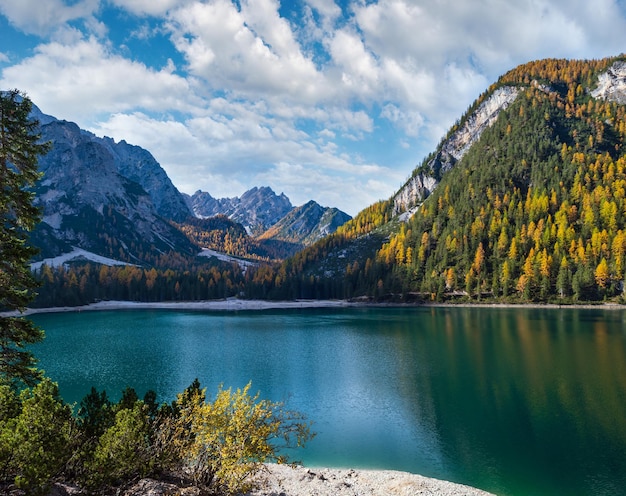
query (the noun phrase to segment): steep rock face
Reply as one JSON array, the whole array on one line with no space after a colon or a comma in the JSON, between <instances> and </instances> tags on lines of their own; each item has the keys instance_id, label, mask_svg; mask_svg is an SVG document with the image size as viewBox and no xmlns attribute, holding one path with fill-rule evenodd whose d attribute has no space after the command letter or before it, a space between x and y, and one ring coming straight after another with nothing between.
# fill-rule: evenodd
<instances>
[{"instance_id":1,"label":"steep rock face","mask_svg":"<svg viewBox=\"0 0 626 496\"><path fill-rule=\"evenodd\" d=\"M100 141L107 147L113 156L118 172L123 176L141 185L150 196L158 213L163 217L179 222L184 220L192 214L183 196L173 184L165 171L155 159L150 152L138 146L132 145L123 140L117 143L113 139L106 137ZM101 140L98 138L94 137L95 142Z\"/></svg>"},{"instance_id":2,"label":"steep rock face","mask_svg":"<svg viewBox=\"0 0 626 496\"><path fill-rule=\"evenodd\" d=\"M437 185L438 181L433 177L422 173L418 173L409 179L402 189L394 196L394 216L407 211L419 203L429 196Z\"/></svg>"},{"instance_id":3,"label":"steep rock face","mask_svg":"<svg viewBox=\"0 0 626 496\"><path fill-rule=\"evenodd\" d=\"M425 169L415 174L400 190L394 197L394 214L397 215L408 210L424 200L437 185L442 175L456 164L476 141L478 141L483 131L493 124L502 110L506 109L517 97L519 93L519 88L511 86L504 86L496 90L471 114L460 128L453 132L451 136L439 147L437 153L426 165Z\"/></svg>"},{"instance_id":4,"label":"steep rock face","mask_svg":"<svg viewBox=\"0 0 626 496\"><path fill-rule=\"evenodd\" d=\"M107 149L115 169L121 176L141 185L150 197L158 214L166 219L173 220L180 222L192 214L183 196L172 183L164 170L150 152L140 147L128 144L124 139L118 143L109 137L100 138L87 131L81 129L73 123L59 120L52 116L42 113L40 109L33 104L31 117L38 120L41 126L62 122L66 124L69 133L74 136L70 139L66 132L63 139L67 142L68 138L73 144L90 142L98 147ZM50 139L56 147L56 136L52 135Z\"/></svg>"},{"instance_id":5,"label":"steep rock face","mask_svg":"<svg viewBox=\"0 0 626 496\"><path fill-rule=\"evenodd\" d=\"M248 234L255 236L259 235L275 224L289 212L293 209L291 202L284 194L276 195L270 187L255 187L245 192L241 197L214 199L209 193L198 191L191 197L191 203L194 214L199 217L212 217L218 215L224 215L244 226Z\"/></svg>"},{"instance_id":6,"label":"steep rock face","mask_svg":"<svg viewBox=\"0 0 626 496\"><path fill-rule=\"evenodd\" d=\"M595 98L603 99L621 104L626 104L626 61L617 61L604 73L599 75L597 88L591 91L591 95Z\"/></svg>"},{"instance_id":7,"label":"steep rock face","mask_svg":"<svg viewBox=\"0 0 626 496\"><path fill-rule=\"evenodd\" d=\"M164 252L173 249L188 251L191 245L182 234L163 219L157 211L151 197L142 186L118 173L117 158L102 141L83 131L74 123L53 119L41 124L42 140L52 142L52 150L40 159L39 164L43 177L36 189L36 203L42 207L44 224L34 238L43 244L42 256L59 255L58 251L66 249L52 242L53 238L68 246L75 246L104 255L135 261L140 259L149 252Z\"/></svg>"},{"instance_id":8,"label":"steep rock face","mask_svg":"<svg viewBox=\"0 0 626 496\"><path fill-rule=\"evenodd\" d=\"M352 218L349 215L335 208L323 207L314 201L310 201L304 205L295 208L273 226L260 236L260 239L270 239L300 244L303 246L308 246L320 239L336 231L336 229Z\"/></svg>"}]
</instances>

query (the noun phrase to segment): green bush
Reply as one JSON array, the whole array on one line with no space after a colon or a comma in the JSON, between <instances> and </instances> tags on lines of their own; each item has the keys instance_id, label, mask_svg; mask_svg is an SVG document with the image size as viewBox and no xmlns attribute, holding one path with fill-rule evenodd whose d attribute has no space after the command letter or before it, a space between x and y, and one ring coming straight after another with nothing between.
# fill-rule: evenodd
<instances>
[{"instance_id":1,"label":"green bush","mask_svg":"<svg viewBox=\"0 0 626 496\"><path fill-rule=\"evenodd\" d=\"M118 485L150 475L153 464L151 445L151 426L148 415L148 408L138 400L133 407L120 409L115 416L114 424L106 430L99 440L93 454L93 458L88 462L89 486L98 487L105 485Z\"/></svg>"},{"instance_id":2,"label":"green bush","mask_svg":"<svg viewBox=\"0 0 626 496\"><path fill-rule=\"evenodd\" d=\"M58 386L47 378L31 389L26 389L16 397L3 387L0 394L3 400L8 399L12 406L7 409L4 404L0 411L7 417L0 420L0 458L2 481L6 483L13 481L16 486L33 495L46 494L53 478L62 472L71 455L70 444L70 437L73 423L70 408L61 401L58 392Z\"/></svg>"}]
</instances>

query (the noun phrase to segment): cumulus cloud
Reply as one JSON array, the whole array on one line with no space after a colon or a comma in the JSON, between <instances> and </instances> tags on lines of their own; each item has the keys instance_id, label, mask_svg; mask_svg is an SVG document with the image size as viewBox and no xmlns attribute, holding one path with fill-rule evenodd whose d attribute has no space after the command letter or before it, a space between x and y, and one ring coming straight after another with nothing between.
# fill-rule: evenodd
<instances>
[{"instance_id":1,"label":"cumulus cloud","mask_svg":"<svg viewBox=\"0 0 626 496\"><path fill-rule=\"evenodd\" d=\"M98 8L100 0L82 0L68 4L62 0L22 0L18 1L12 0L0 0L0 13L6 17L13 25L29 34L43 35L48 34L58 27L70 21L91 16Z\"/></svg>"},{"instance_id":2,"label":"cumulus cloud","mask_svg":"<svg viewBox=\"0 0 626 496\"><path fill-rule=\"evenodd\" d=\"M313 100L324 85L319 84L322 77L317 71L313 62L300 51L287 22L278 15L278 3L270 0L243 1L240 10L231 1L218 0L207 3L193 3L170 13L168 26L172 33L172 39L176 47L185 57L190 72L204 81L206 85L249 97L294 97Z\"/></svg>"},{"instance_id":3,"label":"cumulus cloud","mask_svg":"<svg viewBox=\"0 0 626 496\"><path fill-rule=\"evenodd\" d=\"M114 4L121 8L126 10L136 15L144 15L157 16L164 15L169 10L176 6L179 6L183 3L189 3L185 0L109 0Z\"/></svg>"},{"instance_id":4,"label":"cumulus cloud","mask_svg":"<svg viewBox=\"0 0 626 496\"><path fill-rule=\"evenodd\" d=\"M113 53L96 39L92 37L88 39L70 39L66 42L57 41L38 46L35 55L3 70L0 86L26 88L32 100L46 112L60 117L86 123L92 115L115 112L136 108L164 112L193 109L198 102L189 91L190 83L184 78L173 74L171 64L158 71L147 68L143 63L129 60Z\"/></svg>"},{"instance_id":5,"label":"cumulus cloud","mask_svg":"<svg viewBox=\"0 0 626 496\"><path fill-rule=\"evenodd\" d=\"M341 8L332 0L306 0L307 4L321 15L325 23L334 24L338 20L342 14Z\"/></svg>"}]
</instances>

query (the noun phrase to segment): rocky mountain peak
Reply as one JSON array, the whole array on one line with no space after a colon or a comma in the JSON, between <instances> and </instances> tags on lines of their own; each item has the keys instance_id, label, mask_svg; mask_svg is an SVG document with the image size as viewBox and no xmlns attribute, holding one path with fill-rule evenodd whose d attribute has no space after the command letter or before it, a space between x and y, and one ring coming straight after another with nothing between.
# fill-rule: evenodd
<instances>
[{"instance_id":1,"label":"rocky mountain peak","mask_svg":"<svg viewBox=\"0 0 626 496\"><path fill-rule=\"evenodd\" d=\"M287 214L293 207L289 199L282 192L279 196L269 187L255 187L243 193L241 197L215 199L209 193L198 191L191 196L191 203L194 214L199 217L212 217L218 215L224 215L244 226L248 234L255 236L264 232Z\"/></svg>"},{"instance_id":2,"label":"rocky mountain peak","mask_svg":"<svg viewBox=\"0 0 626 496\"><path fill-rule=\"evenodd\" d=\"M307 246L337 230L337 228L352 218L349 215L335 208L323 207L316 202L312 200L301 206L294 208L283 218L261 235L260 239L271 239L289 242L298 244L302 246Z\"/></svg>"}]
</instances>

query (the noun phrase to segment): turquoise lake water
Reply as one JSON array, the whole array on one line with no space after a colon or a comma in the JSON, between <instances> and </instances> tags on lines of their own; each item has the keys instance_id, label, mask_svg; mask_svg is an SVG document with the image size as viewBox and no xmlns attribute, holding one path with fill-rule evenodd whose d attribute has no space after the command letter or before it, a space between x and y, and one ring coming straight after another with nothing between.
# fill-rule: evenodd
<instances>
[{"instance_id":1,"label":"turquoise lake water","mask_svg":"<svg viewBox=\"0 0 626 496\"><path fill-rule=\"evenodd\" d=\"M286 401L288 408L304 412L313 423L316 438L294 456L308 465L403 470L471 485L502 495L626 495L626 311L619 310L467 308L374 308L366 309L322 309L211 313L162 310L141 310L43 314L31 318L46 330L46 341L33 347L42 367L58 384L65 400L78 403L93 385L117 400L123 388L133 386L141 396L149 389L157 391L159 401L170 401L197 377L211 397L220 385L237 388L252 382L252 390L273 401Z\"/></svg>"}]
</instances>

